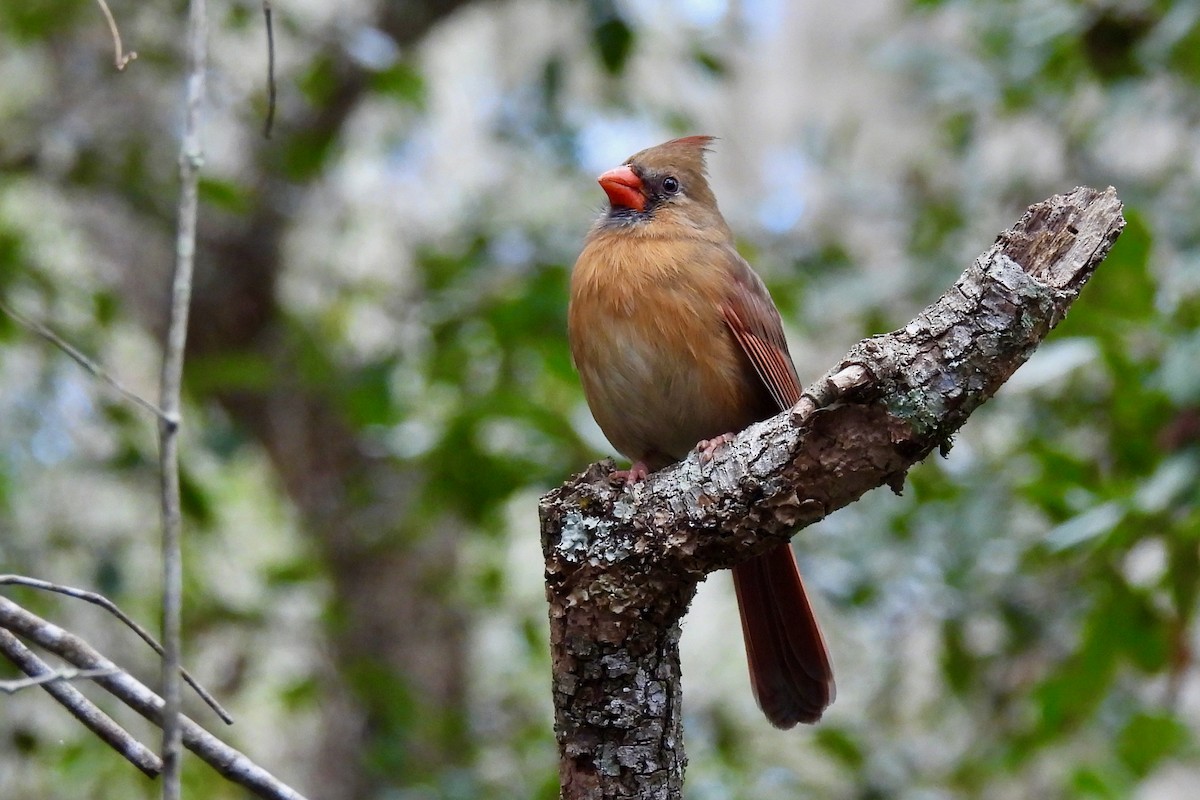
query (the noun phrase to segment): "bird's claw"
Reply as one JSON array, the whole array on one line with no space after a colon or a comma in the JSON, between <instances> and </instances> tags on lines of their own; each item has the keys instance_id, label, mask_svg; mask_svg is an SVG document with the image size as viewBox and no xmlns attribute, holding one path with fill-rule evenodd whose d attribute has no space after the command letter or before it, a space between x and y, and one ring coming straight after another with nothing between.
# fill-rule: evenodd
<instances>
[{"instance_id":1,"label":"bird's claw","mask_svg":"<svg viewBox=\"0 0 1200 800\"><path fill-rule=\"evenodd\" d=\"M632 464L629 470L617 470L610 473L609 480L615 483L635 484L643 481L647 478L649 471L645 462L639 461Z\"/></svg>"},{"instance_id":2,"label":"bird's claw","mask_svg":"<svg viewBox=\"0 0 1200 800\"><path fill-rule=\"evenodd\" d=\"M715 456L716 450L721 446L733 441L735 437L735 433L729 432L711 439L701 440L696 447L701 464L706 464L711 462Z\"/></svg>"}]
</instances>

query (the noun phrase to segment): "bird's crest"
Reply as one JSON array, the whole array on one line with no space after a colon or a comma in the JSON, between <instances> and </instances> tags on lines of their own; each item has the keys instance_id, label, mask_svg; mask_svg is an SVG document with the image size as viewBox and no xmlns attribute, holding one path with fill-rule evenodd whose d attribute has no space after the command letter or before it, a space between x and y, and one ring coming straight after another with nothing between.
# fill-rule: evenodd
<instances>
[{"instance_id":1,"label":"bird's crest","mask_svg":"<svg viewBox=\"0 0 1200 800\"><path fill-rule=\"evenodd\" d=\"M663 147L672 146L684 147L693 150L698 150L702 155L708 152L711 144L715 141L717 137L709 135L690 135L692 136L681 137L667 142L662 145Z\"/></svg>"},{"instance_id":2,"label":"bird's crest","mask_svg":"<svg viewBox=\"0 0 1200 800\"><path fill-rule=\"evenodd\" d=\"M706 173L705 156L716 137L705 135L692 135L671 140L646 149L630 157L627 163L658 167L669 165L691 169L700 174Z\"/></svg>"}]
</instances>

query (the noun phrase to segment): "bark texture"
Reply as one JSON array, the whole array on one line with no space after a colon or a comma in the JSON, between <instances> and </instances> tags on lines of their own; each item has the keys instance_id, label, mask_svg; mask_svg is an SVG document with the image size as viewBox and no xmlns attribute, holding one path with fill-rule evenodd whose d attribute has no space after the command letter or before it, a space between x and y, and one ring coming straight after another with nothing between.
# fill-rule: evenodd
<instances>
[{"instance_id":1,"label":"bark texture","mask_svg":"<svg viewBox=\"0 0 1200 800\"><path fill-rule=\"evenodd\" d=\"M540 512L551 629L553 685L562 797L572 800L607 798L681 798L684 765L678 645L681 621L700 581L712 571L728 568L789 539L797 531L886 483L898 492L908 469L937 448L948 449L951 435L1019 367L1062 318L1125 225L1116 191L1081 188L1035 205L964 272L955 285L903 329L864 340L808 390L796 408L747 429L710 464L701 466L695 454L633 487L613 486L607 478L612 462L598 463L542 498Z\"/></svg>"}]
</instances>

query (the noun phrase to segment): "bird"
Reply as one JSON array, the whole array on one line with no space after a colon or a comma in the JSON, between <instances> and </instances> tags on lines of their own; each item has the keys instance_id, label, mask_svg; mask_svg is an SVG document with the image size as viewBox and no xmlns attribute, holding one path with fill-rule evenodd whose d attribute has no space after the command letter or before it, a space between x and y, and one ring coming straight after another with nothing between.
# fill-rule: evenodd
<instances>
[{"instance_id":1,"label":"bird","mask_svg":"<svg viewBox=\"0 0 1200 800\"><path fill-rule=\"evenodd\" d=\"M803 391L785 339L781 317L764 283L738 251L708 181L705 157L715 137L697 135L674 139L639 152L597 177L609 205L588 233L571 275L567 325L570 350L591 414L613 447L632 461L629 469L612 472L613 480L634 483L698 450L705 463L738 431L796 405ZM788 542L735 566L732 571L754 697L770 723L781 729L818 721L836 694L828 651Z\"/></svg>"}]
</instances>

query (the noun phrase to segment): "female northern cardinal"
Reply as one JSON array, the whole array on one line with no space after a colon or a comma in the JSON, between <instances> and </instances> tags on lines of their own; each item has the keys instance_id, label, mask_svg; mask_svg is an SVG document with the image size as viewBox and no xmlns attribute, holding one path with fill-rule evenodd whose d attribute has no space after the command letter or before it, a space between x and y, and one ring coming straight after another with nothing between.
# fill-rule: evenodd
<instances>
[{"instance_id":1,"label":"female northern cardinal","mask_svg":"<svg viewBox=\"0 0 1200 800\"><path fill-rule=\"evenodd\" d=\"M644 150L597 178L611 205L589 234L573 271L568 322L571 351L593 416L614 447L633 461L631 468L613 475L630 482L642 481L648 473L680 460L695 446L707 457L733 433L796 404L802 389L784 337L780 317L762 281L738 253L706 179L704 157L712 137L691 135ZM817 721L834 696L834 682L827 652L789 545L784 544L733 568L753 691L768 720L780 729Z\"/></svg>"}]
</instances>

